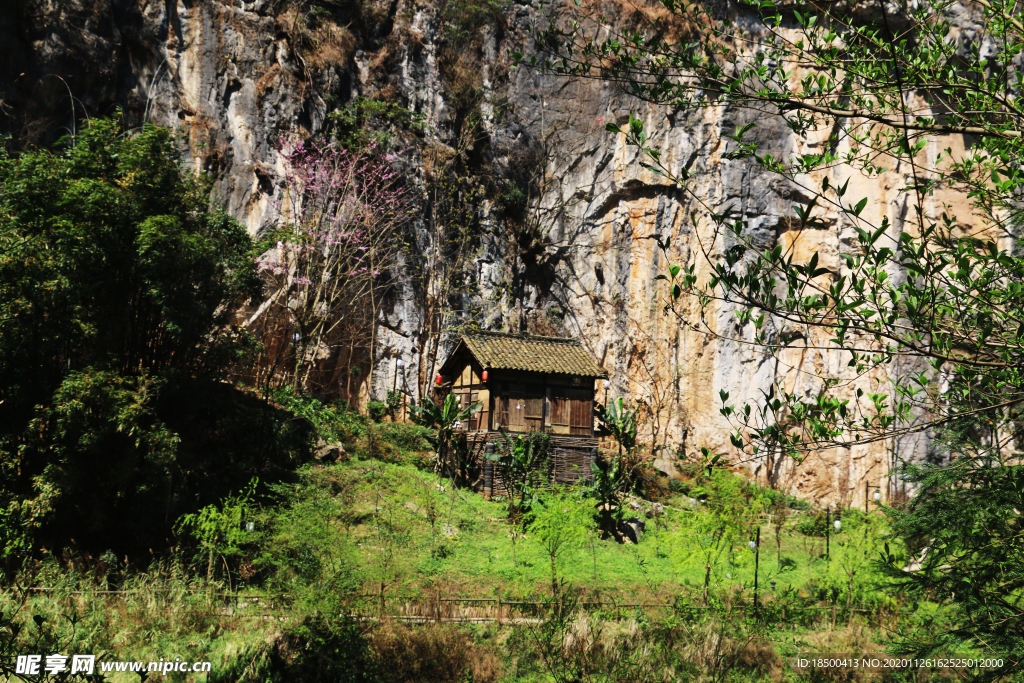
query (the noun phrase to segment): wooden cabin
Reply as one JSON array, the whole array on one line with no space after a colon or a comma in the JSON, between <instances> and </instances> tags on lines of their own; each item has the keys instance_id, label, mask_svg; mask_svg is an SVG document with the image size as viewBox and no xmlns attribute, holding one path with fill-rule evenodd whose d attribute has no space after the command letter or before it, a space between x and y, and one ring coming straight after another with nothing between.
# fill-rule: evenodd
<instances>
[{"instance_id":1,"label":"wooden cabin","mask_svg":"<svg viewBox=\"0 0 1024 683\"><path fill-rule=\"evenodd\" d=\"M439 371L440 381L466 405L481 401L484 407L461 426L470 453L467 475L474 489L488 496L504 494L492 462L482 457L483 450L492 451L503 441L499 429L509 432L545 431L552 435L551 471L547 473L550 483L571 483L581 479L592 479L591 463L596 462L598 441L595 437L593 410L597 381L608 377L577 339L490 332L465 333Z\"/></svg>"}]
</instances>

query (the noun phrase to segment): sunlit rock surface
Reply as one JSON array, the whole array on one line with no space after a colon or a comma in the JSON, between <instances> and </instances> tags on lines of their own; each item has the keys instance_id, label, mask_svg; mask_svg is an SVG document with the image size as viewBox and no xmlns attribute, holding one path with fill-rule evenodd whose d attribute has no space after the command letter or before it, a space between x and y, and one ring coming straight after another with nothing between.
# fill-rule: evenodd
<instances>
[{"instance_id":1,"label":"sunlit rock surface","mask_svg":"<svg viewBox=\"0 0 1024 683\"><path fill-rule=\"evenodd\" d=\"M611 375L607 397L627 396L650 407L646 435L657 444L658 467L671 472L679 458L697 458L701 445L730 455L750 475L825 503L863 505L865 485L885 487L894 456L922 459L933 455L927 433L813 454L798 468L786 460L771 471L764 456L744 462L729 444L729 423L719 414L723 389L736 404L758 400L774 381L809 398L818 395L821 374L847 376L846 359L816 348L824 340L817 332L771 321L776 336L790 344L777 360L752 344L752 328L739 328L729 307L715 306L703 313L710 329L701 326L697 302L684 297L668 309L664 282L654 280L671 262L696 264L698 273L708 273L707 261L732 243L714 235L706 213L731 205L755 244L768 248L780 243L798 262L819 251L821 265L841 274L840 255L855 243L854 227L835 212L821 214L822 226L801 231L791 206L807 202L824 177L803 178L804 189L766 173L750 161L724 158L733 143L723 137L752 119L759 152L779 157L820 149L823 139L798 139L777 119L723 107L678 113L639 102L600 80L575 81L510 66L510 51L534 52L527 28L538 18L538 3L513 2L502 18L477 29L460 54L462 75L484 95L477 109L484 133L470 145L482 181L534 173L539 196L530 213L538 231L531 251L522 254L508 237L509 223L489 201L482 209L480 247L465 269L466 286L456 306L483 327L580 337ZM110 114L119 106L131 127L149 121L181 131L190 167L214 175L217 196L254 235L274 225L281 167L277 149L283 141L322 131L328 113L359 95L385 97L426 116L429 132L402 157L403 168L418 188L424 179L423 149L460 146L461 114L440 66L442 23L435 5L397 0L344 22L308 24L306 16L282 1L48 0L0 13L2 127L21 145L43 144L72 129L72 116ZM426 363L433 340L424 337L420 285L402 275L383 313L375 369L362 394L379 398L395 384L395 358L404 359L403 382L415 399L434 372ZM867 218L890 217L890 237L915 228L909 198L900 192L909 169L897 167L879 177L831 175L833 186L849 181L848 197L868 197ZM609 122L625 123L631 111L644 121L669 168L686 168L692 178L686 189L673 188L637 163L637 151L604 127ZM937 196L928 200L933 209L946 200L964 222L971 214L961 199ZM429 247L429 231L419 224L407 260ZM872 392L888 391L885 376L871 375L853 385ZM942 140L920 152L927 157L963 141ZM658 249L654 236L673 238L668 260ZM600 9L613 19L627 7L605 2ZM723 4L715 12L736 12Z\"/></svg>"}]
</instances>

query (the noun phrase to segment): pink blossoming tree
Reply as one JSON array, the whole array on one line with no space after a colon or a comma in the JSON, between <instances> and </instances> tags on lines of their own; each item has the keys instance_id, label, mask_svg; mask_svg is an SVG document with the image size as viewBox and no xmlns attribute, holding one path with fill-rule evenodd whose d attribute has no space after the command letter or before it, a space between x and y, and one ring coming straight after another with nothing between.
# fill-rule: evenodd
<instances>
[{"instance_id":1,"label":"pink blossoming tree","mask_svg":"<svg viewBox=\"0 0 1024 683\"><path fill-rule=\"evenodd\" d=\"M268 295L246 324L274 330L274 337L292 341L293 354L278 353L266 369L266 380L279 377L282 369L291 370L293 387L316 391L322 389L315 380L316 364L338 356L340 346L348 346L347 362L350 366L357 350L369 352L371 369L376 320L385 291L393 282L397 256L401 247L400 229L411 217L416 202L401 184L401 178L374 149L348 150L323 142L309 141L283 147L280 152L285 163L284 190L279 209L279 224L272 236L277 245L258 258L258 267L266 282ZM281 362L288 355L293 363Z\"/></svg>"}]
</instances>

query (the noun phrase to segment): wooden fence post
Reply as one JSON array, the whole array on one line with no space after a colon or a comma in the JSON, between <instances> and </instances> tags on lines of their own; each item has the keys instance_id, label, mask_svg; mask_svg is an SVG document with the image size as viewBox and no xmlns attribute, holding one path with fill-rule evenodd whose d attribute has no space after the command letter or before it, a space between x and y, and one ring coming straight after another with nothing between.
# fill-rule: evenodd
<instances>
[{"instance_id":1,"label":"wooden fence post","mask_svg":"<svg viewBox=\"0 0 1024 683\"><path fill-rule=\"evenodd\" d=\"M495 463L485 457L484 460L484 491L485 499L490 500L493 496L494 468ZM495 451L495 447L494 443L486 443L484 449L485 454L489 455L493 455Z\"/></svg>"}]
</instances>

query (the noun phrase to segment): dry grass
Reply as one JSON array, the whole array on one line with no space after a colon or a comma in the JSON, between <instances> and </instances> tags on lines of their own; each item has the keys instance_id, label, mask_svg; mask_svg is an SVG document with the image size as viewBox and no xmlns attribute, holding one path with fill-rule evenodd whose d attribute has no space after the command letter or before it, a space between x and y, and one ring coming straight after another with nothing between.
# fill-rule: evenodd
<instances>
[{"instance_id":1,"label":"dry grass","mask_svg":"<svg viewBox=\"0 0 1024 683\"><path fill-rule=\"evenodd\" d=\"M763 677L768 676L773 681L780 681L785 680L785 666L783 660L776 652L773 643L765 639L755 638L746 643L739 651L735 661L736 668L751 671L755 671Z\"/></svg>"},{"instance_id":2,"label":"dry grass","mask_svg":"<svg viewBox=\"0 0 1024 683\"><path fill-rule=\"evenodd\" d=\"M255 85L256 94L258 98L262 98L268 90L273 88L281 74L281 69L280 64L275 63L259 78Z\"/></svg>"},{"instance_id":3,"label":"dry grass","mask_svg":"<svg viewBox=\"0 0 1024 683\"><path fill-rule=\"evenodd\" d=\"M749 673L759 680L782 681L786 674L784 663L769 640L748 632L738 620L715 618L701 624L648 624L633 618L612 619L582 611L573 614L551 648L543 643L547 637L543 631L527 627L549 671L556 675L585 671L606 673L610 680L674 681L692 674L697 681L720 681L741 671L744 680ZM519 659L528 655L528 651L520 651Z\"/></svg>"},{"instance_id":4,"label":"dry grass","mask_svg":"<svg viewBox=\"0 0 1024 683\"><path fill-rule=\"evenodd\" d=\"M318 70L333 66L345 66L350 61L356 46L356 38L348 28L339 26L331 20L319 17L311 26L305 12L295 8L289 8L276 17L278 28L287 35L292 46L307 68Z\"/></svg>"},{"instance_id":5,"label":"dry grass","mask_svg":"<svg viewBox=\"0 0 1024 683\"><path fill-rule=\"evenodd\" d=\"M564 332L558 320L546 312L542 311L534 311L528 316L527 329L529 333L544 336L564 336Z\"/></svg>"},{"instance_id":6,"label":"dry grass","mask_svg":"<svg viewBox=\"0 0 1024 683\"><path fill-rule=\"evenodd\" d=\"M678 42L691 39L695 35L706 31L711 19L706 10L700 5L696 5L691 8L674 12L668 10L660 2L640 0L581 0L582 4L577 8L569 5L569 11L575 15L587 17L606 17L615 23L611 25L614 32L629 31L638 31L667 42Z\"/></svg>"},{"instance_id":7,"label":"dry grass","mask_svg":"<svg viewBox=\"0 0 1024 683\"><path fill-rule=\"evenodd\" d=\"M347 27L342 27L332 23L322 23L311 32L316 48L309 57L309 63L312 68L320 69L331 66L346 66L355 51L356 41L355 37Z\"/></svg>"},{"instance_id":8,"label":"dry grass","mask_svg":"<svg viewBox=\"0 0 1024 683\"><path fill-rule=\"evenodd\" d=\"M819 631L809 634L806 639L809 651L827 659L831 655L849 655L849 653L859 653L878 652L883 648L873 640L869 631L860 623L854 622L846 626L835 630ZM871 676L868 670L850 667L829 667L812 669L812 678L817 681L826 681L838 683L857 683L870 680Z\"/></svg>"},{"instance_id":9,"label":"dry grass","mask_svg":"<svg viewBox=\"0 0 1024 683\"><path fill-rule=\"evenodd\" d=\"M501 671L500 661L495 652L475 644L472 634L453 626L435 624L417 627L390 621L382 621L368 635L376 660L381 663L382 679L388 683L419 683L426 680L438 683L465 681L467 673L471 673L473 681L483 683L497 680Z\"/></svg>"}]
</instances>

